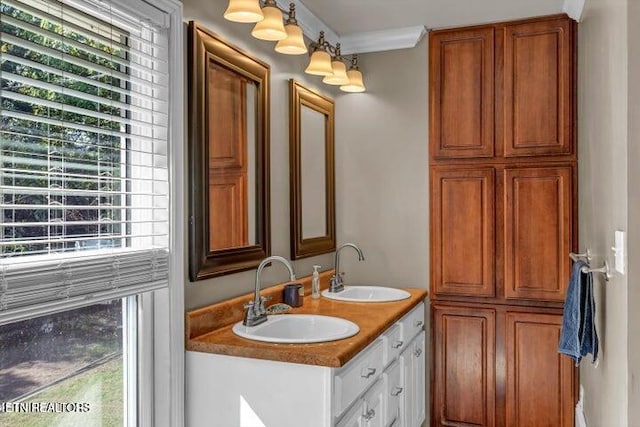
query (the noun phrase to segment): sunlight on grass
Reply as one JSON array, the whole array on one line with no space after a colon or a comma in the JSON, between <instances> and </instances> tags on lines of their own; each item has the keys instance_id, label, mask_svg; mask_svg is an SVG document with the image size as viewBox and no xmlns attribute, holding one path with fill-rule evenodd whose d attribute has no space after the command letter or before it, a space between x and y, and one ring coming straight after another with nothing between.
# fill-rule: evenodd
<instances>
[{"instance_id":1,"label":"sunlight on grass","mask_svg":"<svg viewBox=\"0 0 640 427\"><path fill-rule=\"evenodd\" d=\"M57 384L24 401L26 402L65 403L89 403L89 411L82 413L0 413L0 425L6 427L123 427L123 361L121 356L102 365Z\"/></svg>"}]
</instances>

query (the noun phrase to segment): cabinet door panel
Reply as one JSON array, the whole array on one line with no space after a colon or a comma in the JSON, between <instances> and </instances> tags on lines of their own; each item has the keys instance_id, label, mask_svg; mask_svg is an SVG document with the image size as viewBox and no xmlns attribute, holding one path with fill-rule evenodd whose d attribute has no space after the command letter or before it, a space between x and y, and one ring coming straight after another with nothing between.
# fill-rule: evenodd
<instances>
[{"instance_id":1,"label":"cabinet door panel","mask_svg":"<svg viewBox=\"0 0 640 427\"><path fill-rule=\"evenodd\" d=\"M506 169L504 173L504 201L505 205L504 240L504 267L505 295L507 299L527 299L553 301L563 301L570 272L570 260L568 255L572 247L572 221L573 211L572 188L572 166L563 167Z\"/></svg>"},{"instance_id":2,"label":"cabinet door panel","mask_svg":"<svg viewBox=\"0 0 640 427\"><path fill-rule=\"evenodd\" d=\"M495 296L494 280L495 252L494 224L495 220L494 168L462 169L458 167L453 169L435 169L432 174L432 222L431 231L433 236L432 259L432 271L433 277L432 292L437 295Z\"/></svg>"},{"instance_id":3,"label":"cabinet door panel","mask_svg":"<svg viewBox=\"0 0 640 427\"><path fill-rule=\"evenodd\" d=\"M432 121L430 138L433 158L452 158L491 157L494 153L494 28L481 28L472 30L434 33L430 40L430 84Z\"/></svg>"},{"instance_id":4,"label":"cabinet door panel","mask_svg":"<svg viewBox=\"0 0 640 427\"><path fill-rule=\"evenodd\" d=\"M569 19L510 25L505 26L504 49L504 157L522 156L572 154L573 149L572 137L573 117L572 31L572 24Z\"/></svg>"},{"instance_id":5,"label":"cabinet door panel","mask_svg":"<svg viewBox=\"0 0 640 427\"><path fill-rule=\"evenodd\" d=\"M481 309L435 305L434 310L434 415L434 426L493 426L495 422L495 311L490 309Z\"/></svg>"},{"instance_id":6,"label":"cabinet door panel","mask_svg":"<svg viewBox=\"0 0 640 427\"><path fill-rule=\"evenodd\" d=\"M573 426L573 395L574 369L571 359L557 353L562 317L558 315L521 313L506 313L507 372L506 397L506 426L530 426L568 427Z\"/></svg>"}]
</instances>

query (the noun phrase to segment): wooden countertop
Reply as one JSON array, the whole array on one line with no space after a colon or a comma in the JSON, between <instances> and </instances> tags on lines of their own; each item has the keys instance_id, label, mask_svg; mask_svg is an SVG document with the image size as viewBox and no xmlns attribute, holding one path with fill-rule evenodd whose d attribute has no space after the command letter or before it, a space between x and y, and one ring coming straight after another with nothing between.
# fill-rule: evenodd
<instances>
[{"instance_id":1,"label":"wooden countertop","mask_svg":"<svg viewBox=\"0 0 640 427\"><path fill-rule=\"evenodd\" d=\"M360 328L360 332L354 336L336 341L308 344L282 344L266 343L245 339L234 334L231 329L234 324L243 319L243 305L253 297L249 294L186 313L186 346L187 350L243 357L331 367L341 367L373 341L384 331L426 298L428 292L424 289L403 288L412 295L407 299L395 302L375 303L356 303L333 300L322 297L316 301L310 298L310 275L297 281L305 286L304 305L287 312L293 314L319 314L340 317L355 322ZM270 303L280 302L284 283L264 290L261 294L275 297ZM321 288L326 288L332 271L321 273Z\"/></svg>"}]
</instances>

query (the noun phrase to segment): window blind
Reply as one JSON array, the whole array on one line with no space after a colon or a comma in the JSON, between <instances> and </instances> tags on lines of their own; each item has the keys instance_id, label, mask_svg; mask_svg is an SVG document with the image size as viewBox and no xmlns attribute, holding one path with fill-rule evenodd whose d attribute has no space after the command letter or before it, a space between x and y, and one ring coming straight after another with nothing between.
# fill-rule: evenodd
<instances>
[{"instance_id":1,"label":"window blind","mask_svg":"<svg viewBox=\"0 0 640 427\"><path fill-rule=\"evenodd\" d=\"M147 291L167 286L169 250L168 91L168 34L157 18L152 21L115 0L0 0L0 286L0 323L79 305Z\"/></svg>"}]
</instances>

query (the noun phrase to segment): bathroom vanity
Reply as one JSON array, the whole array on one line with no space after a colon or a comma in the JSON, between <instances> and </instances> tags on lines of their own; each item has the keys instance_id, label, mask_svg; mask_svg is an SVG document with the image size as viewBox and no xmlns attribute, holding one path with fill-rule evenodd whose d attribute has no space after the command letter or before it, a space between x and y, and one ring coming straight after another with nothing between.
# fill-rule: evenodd
<instances>
[{"instance_id":1,"label":"bathroom vanity","mask_svg":"<svg viewBox=\"0 0 640 427\"><path fill-rule=\"evenodd\" d=\"M187 372L186 404L187 426L210 426L347 427L399 426L420 427L425 418L425 362L424 301L426 290L408 289L411 296L403 301L380 303L353 303L326 299L312 300L307 297L303 306L294 313L326 314L351 320L360 326L360 333L343 340L312 344L274 344L252 341L233 335L230 324L204 334L201 322L208 315L210 320L217 316L202 310L187 314L188 331L196 331L187 338L186 368ZM230 309L241 303L237 301L224 303L236 318L239 313Z\"/></svg>"}]
</instances>

